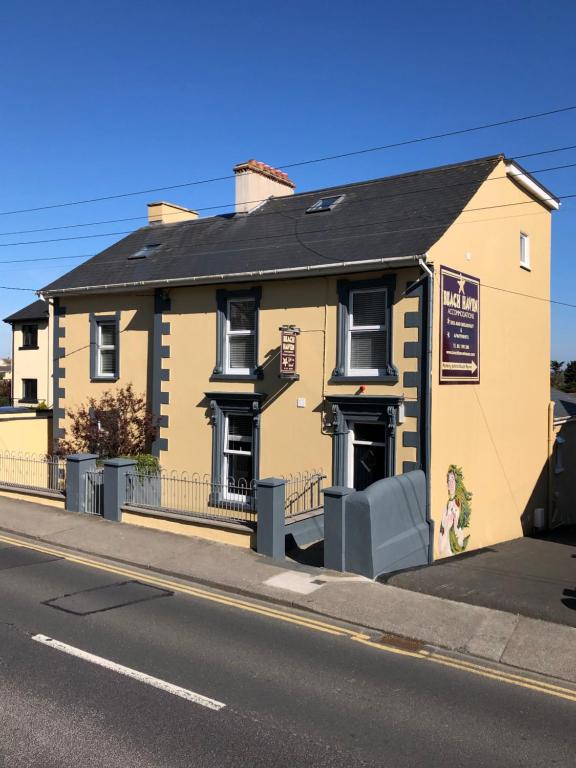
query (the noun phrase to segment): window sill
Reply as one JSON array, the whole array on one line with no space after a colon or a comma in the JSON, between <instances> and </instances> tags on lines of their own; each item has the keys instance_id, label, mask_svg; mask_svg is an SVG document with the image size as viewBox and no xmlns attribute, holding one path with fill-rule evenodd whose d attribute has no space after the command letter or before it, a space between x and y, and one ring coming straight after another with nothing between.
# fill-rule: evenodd
<instances>
[{"instance_id":1,"label":"window sill","mask_svg":"<svg viewBox=\"0 0 576 768\"><path fill-rule=\"evenodd\" d=\"M530 272L532 271L531 265L520 263L519 265L521 269Z\"/></svg>"},{"instance_id":2,"label":"window sill","mask_svg":"<svg viewBox=\"0 0 576 768\"><path fill-rule=\"evenodd\" d=\"M117 376L92 376L90 379L91 382L96 383L100 383L104 382L113 383L117 381L119 377Z\"/></svg>"},{"instance_id":3,"label":"window sill","mask_svg":"<svg viewBox=\"0 0 576 768\"><path fill-rule=\"evenodd\" d=\"M18 346L18 351L31 350L38 350L39 348L39 346L20 346L19 348Z\"/></svg>"},{"instance_id":4,"label":"window sill","mask_svg":"<svg viewBox=\"0 0 576 768\"><path fill-rule=\"evenodd\" d=\"M358 383L362 384L375 383L381 383L394 384L399 382L399 374L387 374L387 375L375 376L361 376L351 375L333 376L329 379L328 384L341 384Z\"/></svg>"},{"instance_id":5,"label":"window sill","mask_svg":"<svg viewBox=\"0 0 576 768\"><path fill-rule=\"evenodd\" d=\"M258 381L263 378L263 374L261 373L249 374L236 374L214 373L210 376L210 381Z\"/></svg>"}]
</instances>

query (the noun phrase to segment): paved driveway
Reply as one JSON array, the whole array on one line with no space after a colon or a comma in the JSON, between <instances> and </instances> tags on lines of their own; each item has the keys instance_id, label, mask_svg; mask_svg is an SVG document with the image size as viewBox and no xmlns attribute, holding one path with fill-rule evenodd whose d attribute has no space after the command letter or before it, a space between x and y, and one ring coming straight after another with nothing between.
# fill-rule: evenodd
<instances>
[{"instance_id":1,"label":"paved driveway","mask_svg":"<svg viewBox=\"0 0 576 768\"><path fill-rule=\"evenodd\" d=\"M576 627L576 526L571 526L539 538L524 538L514 540L442 561L426 567L382 577L378 580L403 588L454 600L520 614L534 618Z\"/></svg>"}]
</instances>

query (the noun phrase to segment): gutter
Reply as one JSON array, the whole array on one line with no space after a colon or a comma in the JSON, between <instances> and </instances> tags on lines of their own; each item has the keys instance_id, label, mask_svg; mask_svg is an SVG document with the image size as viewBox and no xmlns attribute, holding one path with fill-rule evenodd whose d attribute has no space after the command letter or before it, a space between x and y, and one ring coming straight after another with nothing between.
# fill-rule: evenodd
<instances>
[{"instance_id":1,"label":"gutter","mask_svg":"<svg viewBox=\"0 0 576 768\"><path fill-rule=\"evenodd\" d=\"M270 280L285 277L299 278L317 274L340 274L344 272L356 272L376 269L380 267L387 268L420 265L424 263L426 256L415 255L393 258L382 258L321 264L302 267L291 267L243 272L217 274L132 282L117 283L38 291L37 295L42 299L58 296L108 292L122 292L128 289L151 288L164 288L228 282L241 282L255 280Z\"/></svg>"}]
</instances>

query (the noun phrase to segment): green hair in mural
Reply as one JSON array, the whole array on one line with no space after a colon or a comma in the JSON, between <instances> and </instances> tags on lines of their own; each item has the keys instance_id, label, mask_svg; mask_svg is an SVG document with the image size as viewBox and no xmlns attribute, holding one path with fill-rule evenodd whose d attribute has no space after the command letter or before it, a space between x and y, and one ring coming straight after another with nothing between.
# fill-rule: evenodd
<instances>
[{"instance_id":1,"label":"green hair in mural","mask_svg":"<svg viewBox=\"0 0 576 768\"><path fill-rule=\"evenodd\" d=\"M455 476L456 488L454 497L460 509L458 524L459 528L469 528L471 512L471 502L473 494L465 488L462 469L453 464L448 468L447 481L451 473Z\"/></svg>"},{"instance_id":2,"label":"green hair in mural","mask_svg":"<svg viewBox=\"0 0 576 768\"><path fill-rule=\"evenodd\" d=\"M465 551L471 535L464 535L464 530L470 526L472 493L465 488L463 470L455 464L451 464L448 469L446 477L447 481L448 501L441 521L439 546L441 555L457 554Z\"/></svg>"}]
</instances>

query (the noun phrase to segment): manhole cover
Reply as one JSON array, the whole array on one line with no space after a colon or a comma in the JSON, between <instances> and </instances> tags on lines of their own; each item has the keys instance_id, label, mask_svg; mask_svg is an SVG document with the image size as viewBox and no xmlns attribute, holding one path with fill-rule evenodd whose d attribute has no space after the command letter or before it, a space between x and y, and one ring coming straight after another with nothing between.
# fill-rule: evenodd
<instances>
[{"instance_id":1,"label":"manhole cover","mask_svg":"<svg viewBox=\"0 0 576 768\"><path fill-rule=\"evenodd\" d=\"M172 596L173 592L148 585L135 581L129 581L81 591L46 601L45 605L70 613L82 616L105 611L159 598Z\"/></svg>"}]
</instances>

